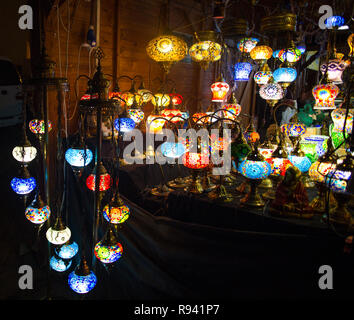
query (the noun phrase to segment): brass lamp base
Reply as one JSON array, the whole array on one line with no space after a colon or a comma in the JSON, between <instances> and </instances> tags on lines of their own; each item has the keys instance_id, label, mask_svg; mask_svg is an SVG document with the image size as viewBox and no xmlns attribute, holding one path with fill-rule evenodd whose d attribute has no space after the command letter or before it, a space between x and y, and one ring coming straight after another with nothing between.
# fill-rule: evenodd
<instances>
[{"instance_id":1,"label":"brass lamp base","mask_svg":"<svg viewBox=\"0 0 354 320\"><path fill-rule=\"evenodd\" d=\"M202 179L201 183L204 190L204 192L209 192L213 190L217 187L214 183L211 182L211 178L210 177L206 172Z\"/></svg>"},{"instance_id":2,"label":"brass lamp base","mask_svg":"<svg viewBox=\"0 0 354 320\"><path fill-rule=\"evenodd\" d=\"M263 179L259 186L259 188L267 189L271 189L273 188L273 184L271 179L267 178L265 179Z\"/></svg>"},{"instance_id":3,"label":"brass lamp base","mask_svg":"<svg viewBox=\"0 0 354 320\"><path fill-rule=\"evenodd\" d=\"M179 177L173 180L168 182L167 185L170 188L174 189L185 188L187 186L187 182L185 182L185 180L183 178Z\"/></svg>"},{"instance_id":4,"label":"brass lamp base","mask_svg":"<svg viewBox=\"0 0 354 320\"><path fill-rule=\"evenodd\" d=\"M263 194L262 195L263 198L269 200L274 200L276 196L276 193L277 187L281 179L281 177L277 175L271 175L270 178L272 182L273 188L268 190L268 191Z\"/></svg>"},{"instance_id":5,"label":"brass lamp base","mask_svg":"<svg viewBox=\"0 0 354 320\"><path fill-rule=\"evenodd\" d=\"M347 208L347 204L350 200L350 195L339 193L334 193L334 196L337 201L337 206L329 211L329 221L335 225L352 227L354 224L354 220Z\"/></svg>"},{"instance_id":6,"label":"brass lamp base","mask_svg":"<svg viewBox=\"0 0 354 320\"><path fill-rule=\"evenodd\" d=\"M164 184L152 189L151 192L152 195L160 197L167 197L172 190L172 189L169 188Z\"/></svg>"},{"instance_id":7,"label":"brass lamp base","mask_svg":"<svg viewBox=\"0 0 354 320\"><path fill-rule=\"evenodd\" d=\"M326 211L326 200L325 195L326 187L321 184L316 183L316 184L318 191L318 196L315 197L309 204L315 214L324 214ZM332 192L330 192L329 199L329 208L332 209L336 207L337 205L336 200L334 197Z\"/></svg>"},{"instance_id":8,"label":"brass lamp base","mask_svg":"<svg viewBox=\"0 0 354 320\"><path fill-rule=\"evenodd\" d=\"M233 201L233 199L232 195L228 192L227 191L223 185L218 185L213 191L209 193L208 197L213 200L223 202L229 202Z\"/></svg>"},{"instance_id":9,"label":"brass lamp base","mask_svg":"<svg viewBox=\"0 0 354 320\"><path fill-rule=\"evenodd\" d=\"M200 179L198 179L198 172L197 170L193 170L192 173L192 180L190 184L184 189L187 193L188 192L195 194L202 194L204 191L203 187L200 181Z\"/></svg>"},{"instance_id":10,"label":"brass lamp base","mask_svg":"<svg viewBox=\"0 0 354 320\"><path fill-rule=\"evenodd\" d=\"M301 179L303 184L305 188L312 188L316 185L314 183L310 178L307 173L303 173Z\"/></svg>"},{"instance_id":11,"label":"brass lamp base","mask_svg":"<svg viewBox=\"0 0 354 320\"><path fill-rule=\"evenodd\" d=\"M256 181L252 180L250 182L250 190L246 195L245 197L240 200L241 205L255 207L263 207L265 204L264 200L262 198L259 194L257 190L257 185L260 184L260 181Z\"/></svg>"}]
</instances>

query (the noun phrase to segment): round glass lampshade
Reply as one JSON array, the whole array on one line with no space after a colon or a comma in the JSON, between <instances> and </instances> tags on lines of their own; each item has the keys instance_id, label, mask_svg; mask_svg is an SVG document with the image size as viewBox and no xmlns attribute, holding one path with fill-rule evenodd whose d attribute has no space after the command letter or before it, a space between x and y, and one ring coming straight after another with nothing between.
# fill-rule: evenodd
<instances>
[{"instance_id":1,"label":"round glass lampshade","mask_svg":"<svg viewBox=\"0 0 354 320\"><path fill-rule=\"evenodd\" d=\"M229 86L226 82L216 82L211 85L212 97L212 101L215 102L224 102L230 87Z\"/></svg>"},{"instance_id":2,"label":"round glass lampshade","mask_svg":"<svg viewBox=\"0 0 354 320\"><path fill-rule=\"evenodd\" d=\"M44 134L45 132L45 124L44 120L43 120L34 119L29 122L29 128L32 133L37 134ZM48 120L48 131L49 133L52 129L52 124L50 120Z\"/></svg>"},{"instance_id":3,"label":"round glass lampshade","mask_svg":"<svg viewBox=\"0 0 354 320\"><path fill-rule=\"evenodd\" d=\"M161 112L161 116L169 120L173 123L176 123L180 121L184 121L180 118L182 118L182 112L178 109L172 109L166 108Z\"/></svg>"},{"instance_id":4,"label":"round glass lampshade","mask_svg":"<svg viewBox=\"0 0 354 320\"><path fill-rule=\"evenodd\" d=\"M71 289L77 293L82 294L86 293L92 290L95 286L97 282L97 278L93 272L92 271L87 275L80 275L76 274L76 271L74 271L69 274L68 281L68 283Z\"/></svg>"},{"instance_id":5,"label":"round glass lampshade","mask_svg":"<svg viewBox=\"0 0 354 320\"><path fill-rule=\"evenodd\" d=\"M306 133L306 129L307 129L305 125L301 123L292 123L288 124L285 124L281 125L281 131L287 135L289 137L298 137Z\"/></svg>"},{"instance_id":6,"label":"round glass lampshade","mask_svg":"<svg viewBox=\"0 0 354 320\"><path fill-rule=\"evenodd\" d=\"M352 173L351 171L342 170L338 170L339 166L339 164L336 169L328 173L325 177L325 184L328 185L331 190L336 193L347 193L347 191L348 183L351 177Z\"/></svg>"},{"instance_id":7,"label":"round glass lampshade","mask_svg":"<svg viewBox=\"0 0 354 320\"><path fill-rule=\"evenodd\" d=\"M234 69L234 81L248 81L249 79L250 74L252 70L252 66L250 63L246 62L238 62L240 63L236 63Z\"/></svg>"},{"instance_id":8,"label":"round glass lampshade","mask_svg":"<svg viewBox=\"0 0 354 320\"><path fill-rule=\"evenodd\" d=\"M94 253L97 259L101 261L103 263L112 263L116 262L119 258L121 258L123 252L123 248L121 244L117 242L114 244L108 245L103 243L103 241L101 241L96 244L94 249Z\"/></svg>"},{"instance_id":9,"label":"round glass lampshade","mask_svg":"<svg viewBox=\"0 0 354 320\"><path fill-rule=\"evenodd\" d=\"M328 136L318 135L313 135L311 136L305 137L304 139L300 141L300 147L301 149L310 160L313 163L320 157L324 155L327 150L328 146L327 145Z\"/></svg>"},{"instance_id":10,"label":"round glass lampshade","mask_svg":"<svg viewBox=\"0 0 354 320\"><path fill-rule=\"evenodd\" d=\"M139 106L145 103L148 103L153 97L153 95L151 91L147 89L141 88L143 89L138 89L137 94L135 94L135 99Z\"/></svg>"},{"instance_id":11,"label":"round glass lampshade","mask_svg":"<svg viewBox=\"0 0 354 320\"><path fill-rule=\"evenodd\" d=\"M102 192L107 190L111 187L113 182L112 177L107 173L105 173L100 175L99 186L99 191L103 191ZM87 187L92 191L95 191L95 183L96 175L92 173L87 177L86 182Z\"/></svg>"},{"instance_id":12,"label":"round glass lampshade","mask_svg":"<svg viewBox=\"0 0 354 320\"><path fill-rule=\"evenodd\" d=\"M161 144L161 151L164 156L170 158L178 158L182 156L186 151L186 150L183 144L181 143L179 143L169 142L168 141Z\"/></svg>"},{"instance_id":13,"label":"round glass lampshade","mask_svg":"<svg viewBox=\"0 0 354 320\"><path fill-rule=\"evenodd\" d=\"M158 107L161 108L168 107L170 103L171 99L169 95L169 94L158 93L153 96L151 101L153 105Z\"/></svg>"},{"instance_id":14,"label":"round glass lampshade","mask_svg":"<svg viewBox=\"0 0 354 320\"><path fill-rule=\"evenodd\" d=\"M37 154L37 150L35 147L31 146L17 146L13 149L12 154L15 160L24 164L27 164L34 160Z\"/></svg>"},{"instance_id":15,"label":"round glass lampshade","mask_svg":"<svg viewBox=\"0 0 354 320\"><path fill-rule=\"evenodd\" d=\"M153 39L147 44L146 51L149 57L155 61L163 63L166 72L168 72L172 64L181 60L186 56L188 48L186 42L182 39L178 37L171 35L163 35L157 37Z\"/></svg>"},{"instance_id":16,"label":"round glass lampshade","mask_svg":"<svg viewBox=\"0 0 354 320\"><path fill-rule=\"evenodd\" d=\"M275 70L274 69L273 75L274 81L278 83L289 83L293 82L296 78L297 77L297 73L295 68L279 68Z\"/></svg>"},{"instance_id":17,"label":"round glass lampshade","mask_svg":"<svg viewBox=\"0 0 354 320\"><path fill-rule=\"evenodd\" d=\"M254 74L254 81L259 85L263 85L267 84L270 80L272 78L273 74L271 71L259 71Z\"/></svg>"},{"instance_id":18,"label":"round glass lampshade","mask_svg":"<svg viewBox=\"0 0 354 320\"><path fill-rule=\"evenodd\" d=\"M128 132L134 129L135 125L135 121L133 119L129 118L118 118L114 120L114 125L115 129L119 132L124 132L122 133Z\"/></svg>"},{"instance_id":19,"label":"round glass lampshade","mask_svg":"<svg viewBox=\"0 0 354 320\"><path fill-rule=\"evenodd\" d=\"M339 88L334 84L322 84L315 86L312 91L312 93L316 101L316 102L313 109L317 109L326 110L334 109L336 108L335 103L334 101L337 96L339 92Z\"/></svg>"},{"instance_id":20,"label":"round glass lampshade","mask_svg":"<svg viewBox=\"0 0 354 320\"><path fill-rule=\"evenodd\" d=\"M78 253L79 249L79 247L77 243L73 241L72 243L68 244L63 244L62 246L58 247L55 248L55 252L57 255L59 257L63 259L71 259Z\"/></svg>"},{"instance_id":21,"label":"round glass lampshade","mask_svg":"<svg viewBox=\"0 0 354 320\"><path fill-rule=\"evenodd\" d=\"M340 84L343 82L342 79L342 75L344 70L350 65L350 61L348 61L340 59L332 59L327 63L329 64L325 63L320 66L320 70L323 75L327 72L327 79L331 82L335 84Z\"/></svg>"},{"instance_id":22,"label":"round glass lampshade","mask_svg":"<svg viewBox=\"0 0 354 320\"><path fill-rule=\"evenodd\" d=\"M50 260L50 267L54 270L58 272L63 272L69 269L72 263L72 261L64 261L63 259L52 256Z\"/></svg>"},{"instance_id":23,"label":"round glass lampshade","mask_svg":"<svg viewBox=\"0 0 354 320\"><path fill-rule=\"evenodd\" d=\"M209 64L209 63L214 62L220 60L222 51L222 48L220 44L216 42L207 40L205 41L201 41L196 43L191 46L189 50L189 54L192 60L201 64L201 66L206 70Z\"/></svg>"},{"instance_id":24,"label":"round glass lampshade","mask_svg":"<svg viewBox=\"0 0 354 320\"><path fill-rule=\"evenodd\" d=\"M271 174L274 175L279 175L284 176L288 168L293 165L288 158L276 158L270 157L272 158L267 158L266 160L270 165L272 170Z\"/></svg>"},{"instance_id":25,"label":"round glass lampshade","mask_svg":"<svg viewBox=\"0 0 354 320\"><path fill-rule=\"evenodd\" d=\"M31 193L36 187L36 182L35 178L31 177L27 178L20 178L16 177L11 180L11 187L15 193L19 194L20 195L25 195Z\"/></svg>"},{"instance_id":26,"label":"round glass lampshade","mask_svg":"<svg viewBox=\"0 0 354 320\"><path fill-rule=\"evenodd\" d=\"M201 169L206 168L209 164L209 155L205 153L194 153L188 152L183 155L182 159L184 166L185 166L190 169Z\"/></svg>"},{"instance_id":27,"label":"round glass lampshade","mask_svg":"<svg viewBox=\"0 0 354 320\"><path fill-rule=\"evenodd\" d=\"M326 28L331 29L334 27L339 27L343 26L345 21L343 17L339 16L332 16L328 18L325 21Z\"/></svg>"},{"instance_id":28,"label":"round glass lampshade","mask_svg":"<svg viewBox=\"0 0 354 320\"><path fill-rule=\"evenodd\" d=\"M118 206L110 205L112 206L107 205L104 207L102 212L105 219L109 222L113 224L118 224L123 223L128 219L130 214L130 210L128 206L123 204L124 205Z\"/></svg>"},{"instance_id":29,"label":"round glass lampshade","mask_svg":"<svg viewBox=\"0 0 354 320\"><path fill-rule=\"evenodd\" d=\"M47 230L46 235L46 237L49 242L54 245L61 245L65 243L70 240L71 234L71 230L67 227L61 230L57 230L52 227L51 227Z\"/></svg>"},{"instance_id":30,"label":"round glass lampshade","mask_svg":"<svg viewBox=\"0 0 354 320\"><path fill-rule=\"evenodd\" d=\"M66 160L71 166L76 167L84 167L89 164L90 164L93 158L93 154L91 150L87 148L83 149L84 148L69 148L65 153L65 158Z\"/></svg>"},{"instance_id":31,"label":"round glass lampshade","mask_svg":"<svg viewBox=\"0 0 354 320\"><path fill-rule=\"evenodd\" d=\"M139 124L144 118L144 112L142 110L138 109L129 109L127 110L128 116L131 119L136 123L134 124Z\"/></svg>"},{"instance_id":32,"label":"round glass lampshade","mask_svg":"<svg viewBox=\"0 0 354 320\"><path fill-rule=\"evenodd\" d=\"M241 112L242 108L241 105L240 105L236 103L228 103L230 104L226 104L222 107L223 111L223 117L227 119L234 120L238 117ZM227 122L229 121L225 120L226 123L229 123Z\"/></svg>"},{"instance_id":33,"label":"round glass lampshade","mask_svg":"<svg viewBox=\"0 0 354 320\"><path fill-rule=\"evenodd\" d=\"M296 167L303 173L308 172L308 171L312 164L309 158L305 156L301 156L289 155L288 157L291 163Z\"/></svg>"},{"instance_id":34,"label":"round glass lampshade","mask_svg":"<svg viewBox=\"0 0 354 320\"><path fill-rule=\"evenodd\" d=\"M244 160L244 161L240 163L238 170L243 176L249 179L264 179L268 177L271 173L272 169L271 170L271 165L266 161L265 161Z\"/></svg>"},{"instance_id":35,"label":"round glass lampshade","mask_svg":"<svg viewBox=\"0 0 354 320\"><path fill-rule=\"evenodd\" d=\"M267 83L269 84L262 85L260 88L259 93L262 98L266 100L278 100L282 99L284 95L284 91L282 87L279 84L275 83Z\"/></svg>"},{"instance_id":36,"label":"round glass lampshade","mask_svg":"<svg viewBox=\"0 0 354 320\"><path fill-rule=\"evenodd\" d=\"M257 62L260 61L264 60L264 61L269 59L272 57L273 51L269 46L264 45L260 45L253 48L250 52L250 57Z\"/></svg>"},{"instance_id":37,"label":"round glass lampshade","mask_svg":"<svg viewBox=\"0 0 354 320\"><path fill-rule=\"evenodd\" d=\"M163 128L164 124L165 126L166 120L161 116L163 115L150 115L147 119L146 125L147 131L151 132L152 133L160 133Z\"/></svg>"},{"instance_id":38,"label":"round glass lampshade","mask_svg":"<svg viewBox=\"0 0 354 320\"><path fill-rule=\"evenodd\" d=\"M169 95L171 99L173 105L177 105L177 106L182 104L183 100L183 99L182 95L174 93L170 93Z\"/></svg>"},{"instance_id":39,"label":"round glass lampshade","mask_svg":"<svg viewBox=\"0 0 354 320\"><path fill-rule=\"evenodd\" d=\"M248 37L244 37L246 38L242 38L237 44L237 48L242 52L246 53L250 53L253 48L255 48L259 40L258 38Z\"/></svg>"},{"instance_id":40,"label":"round glass lampshade","mask_svg":"<svg viewBox=\"0 0 354 320\"><path fill-rule=\"evenodd\" d=\"M354 109L350 109L349 108L347 118L346 115L346 109L342 108L337 108L331 112L331 117L333 121L333 132L336 132L343 133L344 126L345 124L345 129L346 133L351 134L352 132L353 121L354 113Z\"/></svg>"},{"instance_id":41,"label":"round glass lampshade","mask_svg":"<svg viewBox=\"0 0 354 320\"><path fill-rule=\"evenodd\" d=\"M296 62L300 60L301 56L301 51L297 48L287 48L289 49L284 49L280 50L277 56L282 62L296 63Z\"/></svg>"},{"instance_id":42,"label":"round glass lampshade","mask_svg":"<svg viewBox=\"0 0 354 320\"><path fill-rule=\"evenodd\" d=\"M208 118L206 113L202 112L198 112L200 113L196 113L192 115L192 120L198 124L204 124L208 122Z\"/></svg>"},{"instance_id":43,"label":"round glass lampshade","mask_svg":"<svg viewBox=\"0 0 354 320\"><path fill-rule=\"evenodd\" d=\"M48 220L50 216L51 212L50 208L47 204L42 207L38 208L34 205L34 200L31 205L26 208L25 213L25 217L31 222L35 224L41 224Z\"/></svg>"},{"instance_id":44,"label":"round glass lampshade","mask_svg":"<svg viewBox=\"0 0 354 320\"><path fill-rule=\"evenodd\" d=\"M309 171L309 175L313 181L320 183L325 183L325 181L326 177L329 173L334 171L336 167L336 163L324 162L316 161L310 166Z\"/></svg>"}]
</instances>

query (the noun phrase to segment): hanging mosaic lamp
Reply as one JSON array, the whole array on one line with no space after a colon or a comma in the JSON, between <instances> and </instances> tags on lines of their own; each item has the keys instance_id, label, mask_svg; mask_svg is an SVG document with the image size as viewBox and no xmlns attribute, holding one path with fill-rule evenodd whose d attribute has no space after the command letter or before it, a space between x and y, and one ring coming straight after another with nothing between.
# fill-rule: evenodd
<instances>
[{"instance_id":1,"label":"hanging mosaic lamp","mask_svg":"<svg viewBox=\"0 0 354 320\"><path fill-rule=\"evenodd\" d=\"M163 35L157 37L153 39L147 44L146 51L149 57L155 61L161 64L163 69L165 73L169 73L172 65L181 60L186 56L188 48L186 42L182 39L173 35Z\"/></svg>"},{"instance_id":2,"label":"hanging mosaic lamp","mask_svg":"<svg viewBox=\"0 0 354 320\"><path fill-rule=\"evenodd\" d=\"M274 70L273 74L273 78L275 82L280 84L281 85L283 89L285 89L295 80L297 76L297 72L295 68L285 67L287 68L282 67L275 70Z\"/></svg>"},{"instance_id":3,"label":"hanging mosaic lamp","mask_svg":"<svg viewBox=\"0 0 354 320\"><path fill-rule=\"evenodd\" d=\"M261 70L256 72L254 75L254 81L260 86L269 83L272 78L273 74L269 67L267 63L265 63L261 68Z\"/></svg>"},{"instance_id":4,"label":"hanging mosaic lamp","mask_svg":"<svg viewBox=\"0 0 354 320\"><path fill-rule=\"evenodd\" d=\"M84 294L87 293L92 290L95 286L97 282L97 278L95 274L89 268L86 260L83 256L83 258L81 258L80 264L76 267L74 271L69 274L68 279L68 283L71 289L75 292L80 294Z\"/></svg>"},{"instance_id":5,"label":"hanging mosaic lamp","mask_svg":"<svg viewBox=\"0 0 354 320\"><path fill-rule=\"evenodd\" d=\"M271 82L269 83L261 86L259 91L260 97L266 100L269 106L274 106L278 101L284 97L284 91L282 87L277 83Z\"/></svg>"},{"instance_id":6,"label":"hanging mosaic lamp","mask_svg":"<svg viewBox=\"0 0 354 320\"><path fill-rule=\"evenodd\" d=\"M41 224L48 220L50 216L51 212L50 208L48 205L44 203L38 191L34 199L30 205L26 208L25 213L25 217L31 222L35 224Z\"/></svg>"},{"instance_id":7,"label":"hanging mosaic lamp","mask_svg":"<svg viewBox=\"0 0 354 320\"><path fill-rule=\"evenodd\" d=\"M60 216L58 217L57 217L55 222L53 226L48 229L46 233L46 237L49 242L54 245L61 245L65 243L70 240L71 236L71 231L68 227L64 225L62 218Z\"/></svg>"},{"instance_id":8,"label":"hanging mosaic lamp","mask_svg":"<svg viewBox=\"0 0 354 320\"><path fill-rule=\"evenodd\" d=\"M37 154L37 150L36 148L32 146L27 137L25 132L24 131L21 143L12 150L12 154L15 160L19 162L23 165L28 165L30 162L34 160Z\"/></svg>"},{"instance_id":9,"label":"hanging mosaic lamp","mask_svg":"<svg viewBox=\"0 0 354 320\"><path fill-rule=\"evenodd\" d=\"M135 126L136 122L132 119L127 117L123 117L121 118L116 118L114 121L114 126L117 131L120 132L124 133L129 132L135 128Z\"/></svg>"},{"instance_id":10,"label":"hanging mosaic lamp","mask_svg":"<svg viewBox=\"0 0 354 320\"><path fill-rule=\"evenodd\" d=\"M237 48L243 53L247 53L248 55L256 46L259 41L259 39L258 38L248 37L244 37L246 38L242 38L237 44Z\"/></svg>"},{"instance_id":11,"label":"hanging mosaic lamp","mask_svg":"<svg viewBox=\"0 0 354 320\"><path fill-rule=\"evenodd\" d=\"M273 53L273 50L268 46L264 45L261 45L257 46L250 51L250 56L261 68L267 61L267 60L271 58Z\"/></svg>"},{"instance_id":12,"label":"hanging mosaic lamp","mask_svg":"<svg viewBox=\"0 0 354 320\"><path fill-rule=\"evenodd\" d=\"M220 78L221 81L218 81L214 83L211 85L212 97L212 102L224 102L226 98L228 92L230 88L229 85Z\"/></svg>"},{"instance_id":13,"label":"hanging mosaic lamp","mask_svg":"<svg viewBox=\"0 0 354 320\"><path fill-rule=\"evenodd\" d=\"M158 107L160 109L164 108L168 106L169 106L171 99L169 95L169 94L162 93L158 93L154 95L151 101L153 105Z\"/></svg>"},{"instance_id":14,"label":"hanging mosaic lamp","mask_svg":"<svg viewBox=\"0 0 354 320\"><path fill-rule=\"evenodd\" d=\"M240 115L242 109L241 105L238 104L237 101L236 97L234 93L232 93L230 100L227 104L223 105L222 110L223 108L223 117L227 119L234 120ZM232 123L232 121L225 120L225 123Z\"/></svg>"},{"instance_id":15,"label":"hanging mosaic lamp","mask_svg":"<svg viewBox=\"0 0 354 320\"><path fill-rule=\"evenodd\" d=\"M88 176L86 180L86 187L92 191L95 191L95 186L96 174L98 171L99 177L99 192L103 192L107 190L111 187L113 182L112 177L108 174L106 169L105 168L101 162L98 166L98 169L96 166L93 170L92 173Z\"/></svg>"},{"instance_id":16,"label":"hanging mosaic lamp","mask_svg":"<svg viewBox=\"0 0 354 320\"><path fill-rule=\"evenodd\" d=\"M118 192L117 191L111 202L104 207L102 212L105 219L107 221L113 224L119 224L123 223L129 218L130 214L130 208L126 205L125 205L123 200L120 197Z\"/></svg>"},{"instance_id":17,"label":"hanging mosaic lamp","mask_svg":"<svg viewBox=\"0 0 354 320\"><path fill-rule=\"evenodd\" d=\"M302 55L300 50L294 46L294 47L289 48L280 50L277 56L278 57L280 61L285 62L288 67L290 67L294 66L296 62L297 62L301 59L301 55Z\"/></svg>"},{"instance_id":18,"label":"hanging mosaic lamp","mask_svg":"<svg viewBox=\"0 0 354 320\"><path fill-rule=\"evenodd\" d=\"M246 62L238 62L240 63L236 63L234 67L234 81L248 81L249 79L250 74L252 70L252 66L250 63Z\"/></svg>"},{"instance_id":19,"label":"hanging mosaic lamp","mask_svg":"<svg viewBox=\"0 0 354 320\"><path fill-rule=\"evenodd\" d=\"M66 260L71 259L78 253L79 249L79 248L78 244L74 241L68 240L70 241L60 246L58 246L55 248L55 252L57 256L61 258Z\"/></svg>"},{"instance_id":20,"label":"hanging mosaic lamp","mask_svg":"<svg viewBox=\"0 0 354 320\"><path fill-rule=\"evenodd\" d=\"M34 177L31 177L29 172L27 168L25 167L21 167L18 177L13 178L10 183L11 185L12 190L19 195L27 195L33 191L36 187L36 181Z\"/></svg>"},{"instance_id":21,"label":"hanging mosaic lamp","mask_svg":"<svg viewBox=\"0 0 354 320\"><path fill-rule=\"evenodd\" d=\"M43 120L34 119L29 122L29 128L32 133L39 135L43 135L45 132L45 124L44 120ZM49 133L52 129L52 124L50 120L48 120L48 131Z\"/></svg>"},{"instance_id":22,"label":"hanging mosaic lamp","mask_svg":"<svg viewBox=\"0 0 354 320\"><path fill-rule=\"evenodd\" d=\"M50 260L50 267L54 270L58 272L64 272L70 268L72 263L72 261L66 261L53 255Z\"/></svg>"},{"instance_id":23,"label":"hanging mosaic lamp","mask_svg":"<svg viewBox=\"0 0 354 320\"><path fill-rule=\"evenodd\" d=\"M103 263L113 263L117 261L117 260L121 258L123 252L123 248L121 244L118 242L117 238L114 233L113 228L109 227L102 240L97 243L94 248L94 253L97 259L101 261Z\"/></svg>"},{"instance_id":24,"label":"hanging mosaic lamp","mask_svg":"<svg viewBox=\"0 0 354 320\"><path fill-rule=\"evenodd\" d=\"M161 133L164 125L165 125L166 121L166 119L156 112L152 113L154 114L149 115L146 122L146 128L147 132L153 133L158 134L156 133Z\"/></svg>"},{"instance_id":25,"label":"hanging mosaic lamp","mask_svg":"<svg viewBox=\"0 0 354 320\"><path fill-rule=\"evenodd\" d=\"M82 148L74 146L74 147L68 149L65 153L65 159L72 167L77 168L82 168L90 164L93 158L93 154L91 150L88 148L82 147Z\"/></svg>"},{"instance_id":26,"label":"hanging mosaic lamp","mask_svg":"<svg viewBox=\"0 0 354 320\"><path fill-rule=\"evenodd\" d=\"M315 86L312 91L312 93L316 101L315 105L314 105L313 109L328 110L334 109L336 108L335 103L335 99L340 91L338 87L334 84L322 84Z\"/></svg>"},{"instance_id":27,"label":"hanging mosaic lamp","mask_svg":"<svg viewBox=\"0 0 354 320\"><path fill-rule=\"evenodd\" d=\"M332 59L327 62L329 63L324 63L320 66L320 70L323 76L327 71L327 76L328 82L335 84L339 84L343 83L342 78L343 71L350 65L350 61L348 60L336 59Z\"/></svg>"}]
</instances>

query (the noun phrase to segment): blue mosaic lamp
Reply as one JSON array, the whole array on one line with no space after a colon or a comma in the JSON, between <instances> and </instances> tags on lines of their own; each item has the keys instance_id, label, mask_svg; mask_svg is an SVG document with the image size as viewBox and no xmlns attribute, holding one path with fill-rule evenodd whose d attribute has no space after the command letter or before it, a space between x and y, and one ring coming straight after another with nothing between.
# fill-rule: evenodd
<instances>
[{"instance_id":1,"label":"blue mosaic lamp","mask_svg":"<svg viewBox=\"0 0 354 320\"><path fill-rule=\"evenodd\" d=\"M59 257L63 259L71 259L78 253L79 247L77 243L73 241L70 241L70 243L65 244L59 247L57 247L55 248L55 252L57 255Z\"/></svg>"},{"instance_id":2,"label":"blue mosaic lamp","mask_svg":"<svg viewBox=\"0 0 354 320\"><path fill-rule=\"evenodd\" d=\"M135 125L135 121L130 118L118 118L114 120L114 126L117 131L125 133L130 131L134 129Z\"/></svg>"},{"instance_id":3,"label":"blue mosaic lamp","mask_svg":"<svg viewBox=\"0 0 354 320\"><path fill-rule=\"evenodd\" d=\"M26 167L22 167L19 176L12 179L10 184L13 191L22 196L28 195L30 193L36 188L36 182L35 178L31 177L29 172L27 168Z\"/></svg>"},{"instance_id":4,"label":"blue mosaic lamp","mask_svg":"<svg viewBox=\"0 0 354 320\"><path fill-rule=\"evenodd\" d=\"M68 163L73 167L79 167L77 168L88 166L86 165L90 164L93 158L93 154L91 150L87 148L82 148L74 147L68 149L65 154L65 158Z\"/></svg>"},{"instance_id":5,"label":"blue mosaic lamp","mask_svg":"<svg viewBox=\"0 0 354 320\"><path fill-rule=\"evenodd\" d=\"M178 158L182 156L186 151L186 149L182 143L167 142L163 142L165 143L161 144L161 151L164 156L170 158Z\"/></svg>"},{"instance_id":6,"label":"blue mosaic lamp","mask_svg":"<svg viewBox=\"0 0 354 320\"><path fill-rule=\"evenodd\" d=\"M295 68L290 68L287 67L283 68L279 68L275 70L274 69L273 76L274 81L278 83L285 89L295 80L297 76L297 72Z\"/></svg>"},{"instance_id":7,"label":"blue mosaic lamp","mask_svg":"<svg viewBox=\"0 0 354 320\"><path fill-rule=\"evenodd\" d=\"M252 66L250 63L246 62L239 62L238 64L237 62L234 68L234 81L247 81L249 80L249 76L252 70Z\"/></svg>"},{"instance_id":8,"label":"blue mosaic lamp","mask_svg":"<svg viewBox=\"0 0 354 320\"><path fill-rule=\"evenodd\" d=\"M55 257L57 256L52 256L50 260L50 267L54 270L58 272L63 272L69 269L72 263L72 261L64 261L63 259L59 258Z\"/></svg>"},{"instance_id":9,"label":"blue mosaic lamp","mask_svg":"<svg viewBox=\"0 0 354 320\"><path fill-rule=\"evenodd\" d=\"M308 172L308 171L312 164L309 158L305 156L289 155L288 158L292 164L296 167L303 173Z\"/></svg>"},{"instance_id":10,"label":"blue mosaic lamp","mask_svg":"<svg viewBox=\"0 0 354 320\"><path fill-rule=\"evenodd\" d=\"M84 294L87 293L92 290L95 286L97 282L97 278L95 274L89 269L86 259L83 257L80 263L73 272L70 273L68 277L68 283L71 289L75 292L80 294Z\"/></svg>"},{"instance_id":11,"label":"blue mosaic lamp","mask_svg":"<svg viewBox=\"0 0 354 320\"><path fill-rule=\"evenodd\" d=\"M343 26L345 21L343 17L339 16L331 16L325 20L325 24L327 29L333 29L331 28L336 27L338 28L342 26Z\"/></svg>"}]
</instances>

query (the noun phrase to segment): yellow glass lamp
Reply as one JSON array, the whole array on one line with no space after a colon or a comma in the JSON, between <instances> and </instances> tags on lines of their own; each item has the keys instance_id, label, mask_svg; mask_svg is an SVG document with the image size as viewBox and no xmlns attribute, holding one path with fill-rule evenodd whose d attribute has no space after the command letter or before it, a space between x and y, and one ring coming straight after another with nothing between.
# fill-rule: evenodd
<instances>
[{"instance_id":1,"label":"yellow glass lamp","mask_svg":"<svg viewBox=\"0 0 354 320\"><path fill-rule=\"evenodd\" d=\"M224 102L226 98L228 92L230 88L228 84L225 82L221 81L217 81L211 85L211 90L213 95L212 98L212 102Z\"/></svg>"},{"instance_id":2,"label":"yellow glass lamp","mask_svg":"<svg viewBox=\"0 0 354 320\"><path fill-rule=\"evenodd\" d=\"M257 46L250 51L250 56L261 68L267 61L267 60L271 58L273 53L273 49L268 46L264 45L259 45L261 46Z\"/></svg>"},{"instance_id":3,"label":"yellow glass lamp","mask_svg":"<svg viewBox=\"0 0 354 320\"><path fill-rule=\"evenodd\" d=\"M148 116L146 124L147 132L154 133L160 133L166 121L167 120L163 119L162 115L156 114L152 114Z\"/></svg>"},{"instance_id":4,"label":"yellow glass lamp","mask_svg":"<svg viewBox=\"0 0 354 320\"><path fill-rule=\"evenodd\" d=\"M353 33L348 37L347 42L350 49L350 52L348 54L349 57L354 57L354 33Z\"/></svg>"},{"instance_id":5,"label":"yellow glass lamp","mask_svg":"<svg viewBox=\"0 0 354 320\"><path fill-rule=\"evenodd\" d=\"M161 64L164 71L168 73L173 64L181 60L186 56L188 48L186 42L182 39L173 35L162 35L153 39L147 44L146 51L149 57L155 61Z\"/></svg>"},{"instance_id":6,"label":"yellow glass lamp","mask_svg":"<svg viewBox=\"0 0 354 320\"><path fill-rule=\"evenodd\" d=\"M169 106L171 98L170 98L169 94L159 93L158 93L154 95L153 96L151 101L154 106L159 108L160 109L164 108Z\"/></svg>"}]
</instances>

